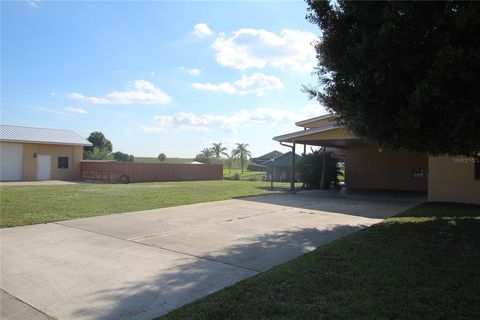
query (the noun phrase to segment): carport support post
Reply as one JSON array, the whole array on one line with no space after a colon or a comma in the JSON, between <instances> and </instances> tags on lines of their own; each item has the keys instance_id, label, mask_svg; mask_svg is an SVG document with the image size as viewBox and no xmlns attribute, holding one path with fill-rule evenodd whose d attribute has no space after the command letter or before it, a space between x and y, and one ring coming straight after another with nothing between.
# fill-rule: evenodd
<instances>
[{"instance_id":1,"label":"carport support post","mask_svg":"<svg viewBox=\"0 0 480 320\"><path fill-rule=\"evenodd\" d=\"M322 170L321 183L321 187L322 189L325 188L325 176L326 158L326 148L327 147L323 146L323 157Z\"/></svg>"},{"instance_id":2,"label":"carport support post","mask_svg":"<svg viewBox=\"0 0 480 320\"><path fill-rule=\"evenodd\" d=\"M274 187L273 183L274 179L274 159L276 158L272 157L271 162L270 178L271 182L271 187L272 191Z\"/></svg>"},{"instance_id":3,"label":"carport support post","mask_svg":"<svg viewBox=\"0 0 480 320\"><path fill-rule=\"evenodd\" d=\"M292 161L291 178L291 186L290 188L292 193L295 193L295 144L296 146L295 142L293 142L292 151Z\"/></svg>"}]
</instances>

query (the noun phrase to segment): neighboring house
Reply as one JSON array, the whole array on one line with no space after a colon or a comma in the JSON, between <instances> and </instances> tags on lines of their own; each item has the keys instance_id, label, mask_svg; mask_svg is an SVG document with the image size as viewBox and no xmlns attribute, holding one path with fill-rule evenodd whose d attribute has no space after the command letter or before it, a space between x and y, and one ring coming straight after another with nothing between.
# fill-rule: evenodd
<instances>
[{"instance_id":1,"label":"neighboring house","mask_svg":"<svg viewBox=\"0 0 480 320\"><path fill-rule=\"evenodd\" d=\"M64 130L37 128L7 125L0 125L0 181L43 180L80 180L80 162L83 156L83 146L91 146L92 144L71 130Z\"/></svg>"},{"instance_id":2,"label":"neighboring house","mask_svg":"<svg viewBox=\"0 0 480 320\"><path fill-rule=\"evenodd\" d=\"M324 146L340 154L345 162L345 183L347 188L358 189L379 189L428 191L428 201L448 201L480 204L480 163L479 159L460 157L436 157L402 151L392 151L370 146L364 141L355 137L344 128L336 123L330 114L297 122L296 125L305 128L301 131L274 137L276 141L287 143L319 146Z\"/></svg>"},{"instance_id":3,"label":"neighboring house","mask_svg":"<svg viewBox=\"0 0 480 320\"><path fill-rule=\"evenodd\" d=\"M273 168L273 180L282 182L283 181L287 181L291 180L292 166L292 153L291 151L274 158L267 161L262 164L266 166L266 170L268 175L268 180L272 179L271 178L271 172ZM301 157L296 154L295 156L297 164Z\"/></svg>"},{"instance_id":4,"label":"neighboring house","mask_svg":"<svg viewBox=\"0 0 480 320\"><path fill-rule=\"evenodd\" d=\"M261 165L262 164L266 161L271 160L271 159L282 155L282 153L276 150L272 151L259 157L253 158L251 160L252 163Z\"/></svg>"}]
</instances>

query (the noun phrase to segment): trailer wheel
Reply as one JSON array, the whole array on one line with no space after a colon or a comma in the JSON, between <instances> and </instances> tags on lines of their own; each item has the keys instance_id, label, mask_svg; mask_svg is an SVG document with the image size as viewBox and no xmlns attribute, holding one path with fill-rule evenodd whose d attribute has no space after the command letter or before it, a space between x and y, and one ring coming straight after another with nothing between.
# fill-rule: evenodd
<instances>
[{"instance_id":1,"label":"trailer wheel","mask_svg":"<svg viewBox=\"0 0 480 320\"><path fill-rule=\"evenodd\" d=\"M126 175L122 175L124 176L121 176L119 180L120 180L120 183L125 184L127 184L131 182L130 178Z\"/></svg>"}]
</instances>

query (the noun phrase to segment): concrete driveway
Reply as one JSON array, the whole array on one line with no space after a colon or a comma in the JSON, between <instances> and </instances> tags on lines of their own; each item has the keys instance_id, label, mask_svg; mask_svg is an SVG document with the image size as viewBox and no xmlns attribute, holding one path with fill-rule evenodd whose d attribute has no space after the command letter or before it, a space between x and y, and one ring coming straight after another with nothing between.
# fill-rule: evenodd
<instances>
[{"instance_id":1,"label":"concrete driveway","mask_svg":"<svg viewBox=\"0 0 480 320\"><path fill-rule=\"evenodd\" d=\"M423 196L388 194L354 194L325 191L312 191L295 194L282 194L207 203L66 221L1 230L1 275L2 319L46 319L47 315L59 319L151 319L258 273L310 251L319 246L378 222L385 218L425 201Z\"/></svg>"}]
</instances>

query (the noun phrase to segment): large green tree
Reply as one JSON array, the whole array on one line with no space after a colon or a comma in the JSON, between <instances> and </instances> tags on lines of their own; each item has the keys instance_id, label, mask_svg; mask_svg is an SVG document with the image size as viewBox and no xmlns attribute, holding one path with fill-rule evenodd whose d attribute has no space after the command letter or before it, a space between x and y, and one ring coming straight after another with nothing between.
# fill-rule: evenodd
<instances>
[{"instance_id":1,"label":"large green tree","mask_svg":"<svg viewBox=\"0 0 480 320\"><path fill-rule=\"evenodd\" d=\"M85 146L83 154L84 159L89 159L94 161L93 157L97 158L102 155L107 155L111 153L113 148L111 141L107 139L103 133L99 131L94 131L88 136L87 140L92 143L92 146ZM95 154L95 156L92 156L96 149L98 149ZM101 159L94 159L99 160Z\"/></svg>"},{"instance_id":2,"label":"large green tree","mask_svg":"<svg viewBox=\"0 0 480 320\"><path fill-rule=\"evenodd\" d=\"M307 18L321 28L321 37L315 46L318 60L317 74L320 80L319 86L305 89L338 116L338 120L345 125L357 136L365 139L372 144L431 154L474 155L480 150L480 38L480 4L475 2L387 2L325 1L307 0L309 11Z\"/></svg>"}]
</instances>

